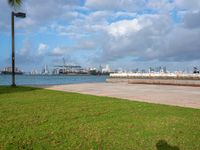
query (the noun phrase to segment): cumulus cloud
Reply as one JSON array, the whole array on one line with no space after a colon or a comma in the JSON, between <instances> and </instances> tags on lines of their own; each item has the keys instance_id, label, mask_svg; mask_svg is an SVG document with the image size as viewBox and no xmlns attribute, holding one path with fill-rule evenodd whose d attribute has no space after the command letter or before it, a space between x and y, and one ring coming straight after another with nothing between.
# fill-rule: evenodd
<instances>
[{"instance_id":1,"label":"cumulus cloud","mask_svg":"<svg viewBox=\"0 0 200 150\"><path fill-rule=\"evenodd\" d=\"M16 65L18 66L22 66L26 68L26 67L30 67L30 65L36 65L40 66L43 62L45 58L44 56L47 54L48 47L49 46L43 43L41 43L39 44L37 49L36 50L32 47L34 47L32 41L29 39L25 39L22 44L22 47L17 51L16 52L16 57L15 55L16 61ZM11 60L10 56L7 60L8 65Z\"/></svg>"},{"instance_id":2,"label":"cumulus cloud","mask_svg":"<svg viewBox=\"0 0 200 150\"><path fill-rule=\"evenodd\" d=\"M174 1L166 0L150 0L149 2L148 0L147 7L147 8L155 10L161 12L168 12L174 9L175 6Z\"/></svg>"},{"instance_id":3,"label":"cumulus cloud","mask_svg":"<svg viewBox=\"0 0 200 150\"><path fill-rule=\"evenodd\" d=\"M28 31L32 33L36 31L43 31L42 33L48 36L47 33L51 32L52 35L60 38L61 44L58 39L49 43L36 42L35 49L25 44L18 55L23 56L27 55L30 60L29 56L34 50L39 57L43 57L46 53L48 58L53 56L60 57L73 52L74 55L78 55L80 51L84 51L90 54L84 56L93 63L117 63L126 59L139 62L154 62L156 61L161 63L174 62L198 62L200 56L198 52L200 46L198 41L200 33L200 0L152 0L148 1L144 0L86 0L85 2L78 0L47 0L49 2L37 0L27 0L24 4L22 10L27 13L27 18L16 20L16 27ZM4 22L0 22L0 28L5 32L10 30L10 9L4 0L0 0L0 20L4 20ZM54 46L49 46L52 42ZM62 41L66 40L66 44ZM38 58L35 54L34 57Z\"/></svg>"},{"instance_id":4,"label":"cumulus cloud","mask_svg":"<svg viewBox=\"0 0 200 150\"><path fill-rule=\"evenodd\" d=\"M175 0L175 2L176 6L182 9L193 10L199 10L200 6L200 1L198 0Z\"/></svg>"},{"instance_id":5,"label":"cumulus cloud","mask_svg":"<svg viewBox=\"0 0 200 150\"><path fill-rule=\"evenodd\" d=\"M102 45L102 49L101 54L99 60L106 61L110 61L109 60L113 61L124 57L128 57L132 56L134 59L143 60L153 59L157 59L158 55L158 51L161 50L162 42L164 41L163 39L168 33L172 28L172 23L170 20L169 16L165 15L144 15L132 20L125 20L110 24L106 29L107 33L106 31L102 36L103 39L107 39L100 45Z\"/></svg>"},{"instance_id":6,"label":"cumulus cloud","mask_svg":"<svg viewBox=\"0 0 200 150\"><path fill-rule=\"evenodd\" d=\"M80 39L75 43L78 43L74 45L71 49L78 50L93 50L97 48L98 48L98 42L97 44L94 40L90 40L86 39L84 40Z\"/></svg>"},{"instance_id":7,"label":"cumulus cloud","mask_svg":"<svg viewBox=\"0 0 200 150\"><path fill-rule=\"evenodd\" d=\"M71 46L55 47L49 54L49 56L62 57L60 56L64 57L65 55L69 55L71 52L71 54L78 51L88 51L92 52L90 51L95 50L98 44L94 41L85 39L86 40L77 39L76 44Z\"/></svg>"},{"instance_id":8,"label":"cumulus cloud","mask_svg":"<svg viewBox=\"0 0 200 150\"><path fill-rule=\"evenodd\" d=\"M137 32L141 30L143 28L144 24L139 24L138 20L136 19L132 19L134 20L125 20L119 21L115 23L113 23L110 25L109 25L108 29L108 33L117 38L117 37L122 36L128 36L128 34L130 34L132 32Z\"/></svg>"},{"instance_id":9,"label":"cumulus cloud","mask_svg":"<svg viewBox=\"0 0 200 150\"><path fill-rule=\"evenodd\" d=\"M34 64L40 62L41 64L44 59L45 58L41 55L40 55L34 51L32 43L30 40L31 39L25 39L23 43L21 49L20 47L19 51L16 51L16 64L22 66L29 66L30 64ZM10 58L6 61L10 61L12 59Z\"/></svg>"},{"instance_id":10,"label":"cumulus cloud","mask_svg":"<svg viewBox=\"0 0 200 150\"><path fill-rule=\"evenodd\" d=\"M41 55L46 53L48 49L48 45L43 43L40 43L38 47L38 55Z\"/></svg>"},{"instance_id":11,"label":"cumulus cloud","mask_svg":"<svg viewBox=\"0 0 200 150\"><path fill-rule=\"evenodd\" d=\"M200 9L199 11L193 12L191 12L185 13L185 15L183 19L183 22L186 28L192 28L190 29L195 28L200 28Z\"/></svg>"},{"instance_id":12,"label":"cumulus cloud","mask_svg":"<svg viewBox=\"0 0 200 150\"><path fill-rule=\"evenodd\" d=\"M168 62L169 61L175 62L184 61L190 61L199 59L199 54L197 54L199 50L199 46L198 41L200 33L199 30L199 9L200 9L198 0L192 1L186 1L182 0L174 1L170 1L166 0L158 1L150 1L146 6L148 8L160 10L164 8L165 10L164 12L152 14L146 14L136 15L133 19L123 20L119 20L112 23L108 25L103 24L101 25L92 25L90 30L94 29L101 32L98 42L101 46L101 50L97 56L94 60L99 60L99 62L112 62L128 57L128 58L132 57L133 60L138 61L151 61L155 60ZM183 20L179 24L175 23L173 19L170 15L174 13L175 7L179 7L176 11L181 11L184 9L188 9L183 15ZM109 6L108 2L99 2L99 5L105 5ZM91 5L96 2L91 0Z\"/></svg>"},{"instance_id":13,"label":"cumulus cloud","mask_svg":"<svg viewBox=\"0 0 200 150\"><path fill-rule=\"evenodd\" d=\"M86 4L85 2L86 7L88 7L92 9L99 10L110 10L114 11L118 10L125 11L137 11L137 10L142 8L144 7L146 3L145 4L145 0L86 0Z\"/></svg>"},{"instance_id":14,"label":"cumulus cloud","mask_svg":"<svg viewBox=\"0 0 200 150\"><path fill-rule=\"evenodd\" d=\"M16 23L16 27L18 28L22 28L28 31L33 31L33 29L37 30L39 28L60 19L67 19L70 17L76 17L75 13L73 10L75 7L80 5L82 3L78 0L50 0L46 1L36 0L26 0L28 1L24 1L23 5L24 6L17 11L22 11L26 13L28 18L24 19L17 19ZM4 27L5 31L6 30L10 29L8 25L10 25L10 13L12 10L8 5L6 0L0 0L0 19L4 21L0 27Z\"/></svg>"},{"instance_id":15,"label":"cumulus cloud","mask_svg":"<svg viewBox=\"0 0 200 150\"><path fill-rule=\"evenodd\" d=\"M152 1L152 3L148 7L158 8L162 8L162 6L166 6L168 11L164 13L133 15L133 18L125 19L120 19L110 23L108 22L107 17L114 16L111 11L97 11L78 21L78 24L75 20L72 24L72 28L66 27L67 31L74 31L73 33L87 32L88 34L97 33L98 36L94 39L86 39L90 42L96 43L96 48L100 49L97 53L93 60L101 62L112 62L128 57L136 61L151 61L155 60L168 62L166 61L186 61L197 60L199 56L197 55L198 47L198 41L200 33L198 29L199 28L198 21L198 12L193 12L189 14L184 14L182 23L178 24L174 24L173 20L170 15L171 11L175 7L175 3L164 1L156 3ZM96 22L93 18L100 18ZM168 3L167 7L164 3ZM80 28L79 24L83 25ZM93 49L95 50L95 46Z\"/></svg>"},{"instance_id":16,"label":"cumulus cloud","mask_svg":"<svg viewBox=\"0 0 200 150\"><path fill-rule=\"evenodd\" d=\"M175 28L165 39L166 41L164 45L163 44L163 49L164 53L160 53L159 56L159 58L164 60L171 61L185 61L198 60L200 57L199 51L200 43L198 42L200 37L200 28L198 29L190 30L192 29L181 28L181 27L179 28Z\"/></svg>"},{"instance_id":17,"label":"cumulus cloud","mask_svg":"<svg viewBox=\"0 0 200 150\"><path fill-rule=\"evenodd\" d=\"M70 49L66 47L57 47L55 48L50 52L50 56L63 56L67 54L68 51L69 53Z\"/></svg>"}]
</instances>

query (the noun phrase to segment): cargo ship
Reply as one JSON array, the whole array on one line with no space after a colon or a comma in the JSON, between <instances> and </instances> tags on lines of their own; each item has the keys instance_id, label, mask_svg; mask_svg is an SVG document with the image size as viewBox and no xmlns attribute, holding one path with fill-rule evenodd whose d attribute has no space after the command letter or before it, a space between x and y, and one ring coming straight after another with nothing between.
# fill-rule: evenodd
<instances>
[{"instance_id":1,"label":"cargo ship","mask_svg":"<svg viewBox=\"0 0 200 150\"><path fill-rule=\"evenodd\" d=\"M12 67L6 67L6 69L5 67L3 71L1 71L1 74L6 75L11 75L12 73ZM16 67L15 70L15 74L18 75L23 75L24 73Z\"/></svg>"},{"instance_id":2,"label":"cargo ship","mask_svg":"<svg viewBox=\"0 0 200 150\"><path fill-rule=\"evenodd\" d=\"M53 72L58 74L69 75L87 75L88 73L88 71L84 69L80 66L74 65L66 65L62 66L55 66L56 68Z\"/></svg>"}]
</instances>

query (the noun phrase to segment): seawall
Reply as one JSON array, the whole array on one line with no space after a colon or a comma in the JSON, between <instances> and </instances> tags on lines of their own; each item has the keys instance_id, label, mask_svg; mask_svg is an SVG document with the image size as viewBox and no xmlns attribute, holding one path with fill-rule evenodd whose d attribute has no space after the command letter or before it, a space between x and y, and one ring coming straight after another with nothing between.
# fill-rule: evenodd
<instances>
[{"instance_id":1,"label":"seawall","mask_svg":"<svg viewBox=\"0 0 200 150\"><path fill-rule=\"evenodd\" d=\"M116 74L111 74L109 78L105 81L111 83L121 83L138 84L153 84L170 85L189 86L199 86L200 88L200 75L198 74L150 74L128 73L118 74L114 73Z\"/></svg>"}]
</instances>

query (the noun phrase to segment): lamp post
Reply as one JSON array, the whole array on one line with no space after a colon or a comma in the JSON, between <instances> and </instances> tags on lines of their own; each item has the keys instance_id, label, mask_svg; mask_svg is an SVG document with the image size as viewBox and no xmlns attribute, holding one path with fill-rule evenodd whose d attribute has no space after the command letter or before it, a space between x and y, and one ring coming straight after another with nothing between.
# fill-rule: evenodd
<instances>
[{"instance_id":1,"label":"lamp post","mask_svg":"<svg viewBox=\"0 0 200 150\"><path fill-rule=\"evenodd\" d=\"M14 17L23 18L27 17L26 16L26 14L21 12L15 13L16 12L12 12L11 15L11 29L12 33L11 31L12 37L12 58L11 56L12 60L12 85L10 86L16 86L15 81L15 37L14 22Z\"/></svg>"}]
</instances>

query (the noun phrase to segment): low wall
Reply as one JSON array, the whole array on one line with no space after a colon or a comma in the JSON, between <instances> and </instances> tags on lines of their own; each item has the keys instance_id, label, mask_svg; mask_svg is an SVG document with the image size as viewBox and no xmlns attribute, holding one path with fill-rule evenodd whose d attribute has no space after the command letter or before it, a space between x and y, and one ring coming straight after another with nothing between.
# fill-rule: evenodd
<instances>
[{"instance_id":1,"label":"low wall","mask_svg":"<svg viewBox=\"0 0 200 150\"><path fill-rule=\"evenodd\" d=\"M157 78L159 79L151 78L140 78L142 79L136 78L130 78L122 77L124 78L120 77L121 78L115 77L109 77L106 81L106 82L113 83L121 83L138 84L157 84L168 85L172 85L189 86L199 86L200 88L200 80L181 79L161 79Z\"/></svg>"}]
</instances>

